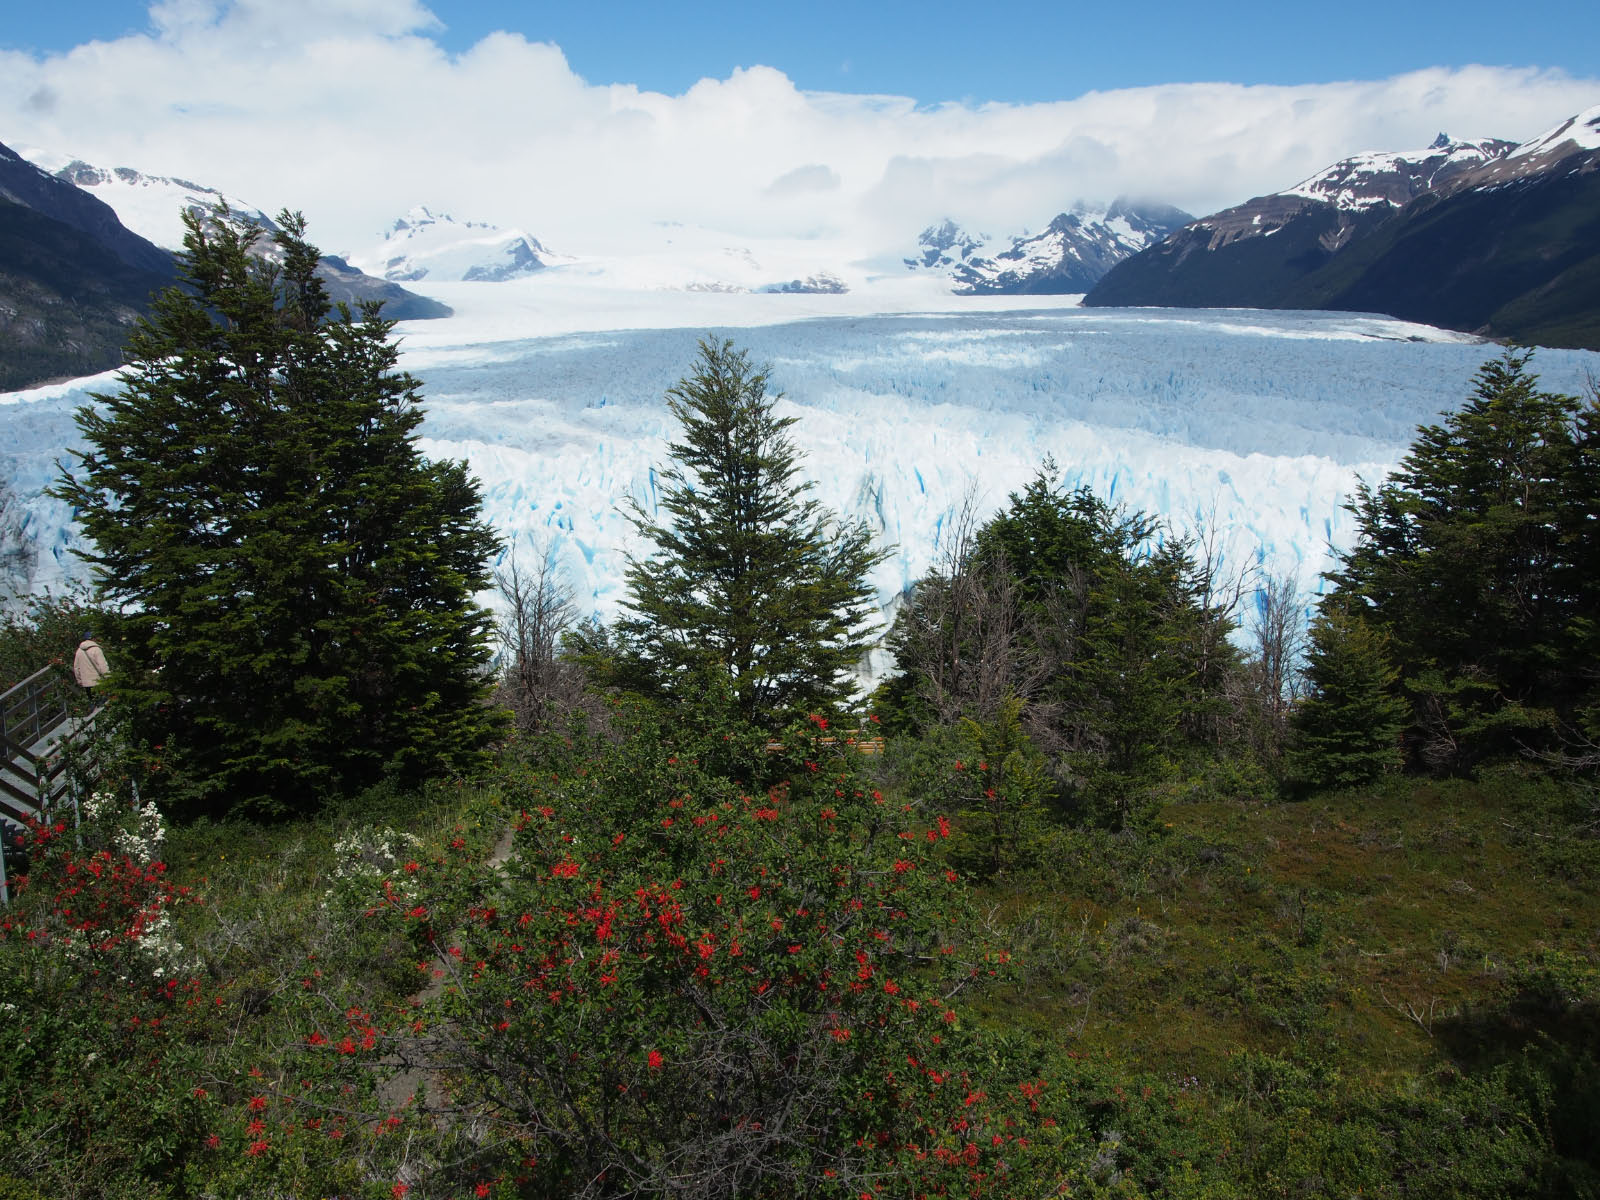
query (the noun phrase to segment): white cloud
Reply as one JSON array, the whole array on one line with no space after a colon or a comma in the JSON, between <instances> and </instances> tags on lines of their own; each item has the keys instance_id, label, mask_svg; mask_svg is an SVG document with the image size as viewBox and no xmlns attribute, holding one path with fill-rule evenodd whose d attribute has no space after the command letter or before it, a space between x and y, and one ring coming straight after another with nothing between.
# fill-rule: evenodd
<instances>
[{"instance_id":1,"label":"white cloud","mask_svg":"<svg viewBox=\"0 0 1600 1200\"><path fill-rule=\"evenodd\" d=\"M561 250L584 253L625 245L663 219L702 224L738 235L833 236L865 253L898 251L929 221L947 214L997 234L1041 225L1074 202L1131 193L1202 212L1285 187L1353 151L1425 146L1437 132L1522 139L1600 100L1600 81L1527 68L1428 69L1388 79L1293 86L1178 84L1094 93L1050 104L920 106L907 98L800 92L781 72L757 66L670 96L622 85L593 86L573 73L559 48L502 32L453 57L432 40L438 21L414 0L168 0L150 9L150 32L42 58L0 52L0 141L195 179L272 210L287 205L307 211L315 238L330 250L361 248L415 202L524 228Z\"/></svg>"},{"instance_id":2,"label":"white cloud","mask_svg":"<svg viewBox=\"0 0 1600 1200\"><path fill-rule=\"evenodd\" d=\"M825 164L815 163L794 168L773 181L765 190L765 194L778 197L836 190L841 186L841 180L837 172Z\"/></svg>"}]
</instances>

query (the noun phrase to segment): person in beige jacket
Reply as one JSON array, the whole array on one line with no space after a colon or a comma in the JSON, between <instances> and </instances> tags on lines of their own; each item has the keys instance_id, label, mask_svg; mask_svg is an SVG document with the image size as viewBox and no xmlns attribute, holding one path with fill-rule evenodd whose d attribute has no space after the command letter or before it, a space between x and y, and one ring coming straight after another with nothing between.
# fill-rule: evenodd
<instances>
[{"instance_id":1,"label":"person in beige jacket","mask_svg":"<svg viewBox=\"0 0 1600 1200\"><path fill-rule=\"evenodd\" d=\"M78 646L74 657L73 672L78 683L89 693L108 672L109 668L103 652L91 634L86 633Z\"/></svg>"}]
</instances>

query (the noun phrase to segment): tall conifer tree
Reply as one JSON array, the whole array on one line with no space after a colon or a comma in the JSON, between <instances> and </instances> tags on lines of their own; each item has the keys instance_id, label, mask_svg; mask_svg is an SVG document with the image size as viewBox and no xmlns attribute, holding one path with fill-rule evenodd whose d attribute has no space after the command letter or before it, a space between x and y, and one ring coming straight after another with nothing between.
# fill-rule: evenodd
<instances>
[{"instance_id":1,"label":"tall conifer tree","mask_svg":"<svg viewBox=\"0 0 1600 1200\"><path fill-rule=\"evenodd\" d=\"M1360 537L1330 577L1344 595L1360 599L1367 619L1388 634L1392 659L1413 707L1414 744L1427 765L1458 770L1487 755L1544 749L1600 695L1593 666L1600 595L1595 525L1600 518L1595 481L1596 403L1540 390L1526 351L1510 351L1480 368L1472 397L1439 425L1423 426L1399 468L1377 489L1363 488L1353 506Z\"/></svg>"},{"instance_id":2,"label":"tall conifer tree","mask_svg":"<svg viewBox=\"0 0 1600 1200\"><path fill-rule=\"evenodd\" d=\"M673 462L660 472L660 509L671 519L661 523L635 505L635 526L657 547L654 556L631 563L627 576L630 614L618 626L640 682L669 695L700 671L724 673L741 714L748 719L828 706L846 698L853 689L847 674L865 653L874 593L866 576L884 557L863 522L842 522L807 494L813 485L798 478L797 453L786 431L796 419L775 416L767 371L755 369L731 341L704 340L694 370L666 393L669 410L681 425L681 440L668 447Z\"/></svg>"},{"instance_id":3,"label":"tall conifer tree","mask_svg":"<svg viewBox=\"0 0 1600 1200\"><path fill-rule=\"evenodd\" d=\"M1293 719L1294 740L1288 758L1289 775L1298 787L1354 787L1402 765L1401 738L1409 708L1395 687L1399 674L1390 661L1388 637L1349 610L1348 599L1336 595L1325 601L1310 628L1306 673L1311 692L1296 708Z\"/></svg>"},{"instance_id":4,"label":"tall conifer tree","mask_svg":"<svg viewBox=\"0 0 1600 1200\"><path fill-rule=\"evenodd\" d=\"M191 812L245 811L258 814L305 808L386 777L413 779L472 765L496 723L483 702L491 618L472 599L488 583L486 561L497 541L481 519L478 487L459 462L425 462L416 443L421 414L416 380L396 368L398 352L376 304L333 312L315 271L319 258L298 215L283 214L274 253L257 253L260 233L223 214L216 219L187 216L182 286L167 290L131 338L121 388L77 413L87 449L55 491L77 508L101 600L116 616L114 697L160 768L152 778L170 805Z\"/></svg>"}]
</instances>

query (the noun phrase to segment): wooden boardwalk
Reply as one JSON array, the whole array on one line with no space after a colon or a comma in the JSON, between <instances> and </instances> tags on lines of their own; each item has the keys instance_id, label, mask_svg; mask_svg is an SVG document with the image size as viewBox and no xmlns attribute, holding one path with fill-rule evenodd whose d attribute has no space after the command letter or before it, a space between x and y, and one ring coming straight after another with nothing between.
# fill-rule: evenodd
<instances>
[{"instance_id":1,"label":"wooden boardwalk","mask_svg":"<svg viewBox=\"0 0 1600 1200\"><path fill-rule=\"evenodd\" d=\"M46 817L71 795L73 754L94 727L104 706L83 711L82 690L63 667L51 665L0 695L0 820L21 826ZM0 855L0 904L9 901L4 859Z\"/></svg>"}]
</instances>

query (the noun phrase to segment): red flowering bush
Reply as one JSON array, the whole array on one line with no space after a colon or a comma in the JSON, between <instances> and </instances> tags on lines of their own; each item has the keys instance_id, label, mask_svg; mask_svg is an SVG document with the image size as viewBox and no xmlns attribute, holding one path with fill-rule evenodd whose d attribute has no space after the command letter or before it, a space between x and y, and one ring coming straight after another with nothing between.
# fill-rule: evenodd
<instances>
[{"instance_id":1,"label":"red flowering bush","mask_svg":"<svg viewBox=\"0 0 1600 1200\"><path fill-rule=\"evenodd\" d=\"M1038 1194L1069 1133L1031 1113L1042 1090L1025 1094L977 1069L985 1057L952 1002L966 986L1001 969L1004 952L977 943L965 889L940 856L948 821L887 800L862 777L860 756L821 742L822 723L813 722L764 763L760 784L705 770L701 744L677 746L665 731L644 727L618 749L526 785L512 856L497 892L470 907L460 927L437 923L448 905L389 906L390 918L410 925L420 947L432 944L447 979L425 1020L434 1060L451 1068L452 1104L476 1115L483 1171L504 1169L518 1194L839 1195Z\"/></svg>"},{"instance_id":2,"label":"red flowering bush","mask_svg":"<svg viewBox=\"0 0 1600 1200\"><path fill-rule=\"evenodd\" d=\"M13 904L0 912L0 1111L5 1113L6 1135L0 1138L0 1171L32 1179L49 1195L103 1194L130 1171L155 1179L177 1179L202 1145L202 1100L192 1093L202 1046L216 1031L216 1000L173 935L170 912L199 902L197 896L167 880L165 864L128 853L118 843L118 813L108 813L103 828L85 826L83 850L66 820L35 826L30 832L30 872L17 880Z\"/></svg>"}]
</instances>

